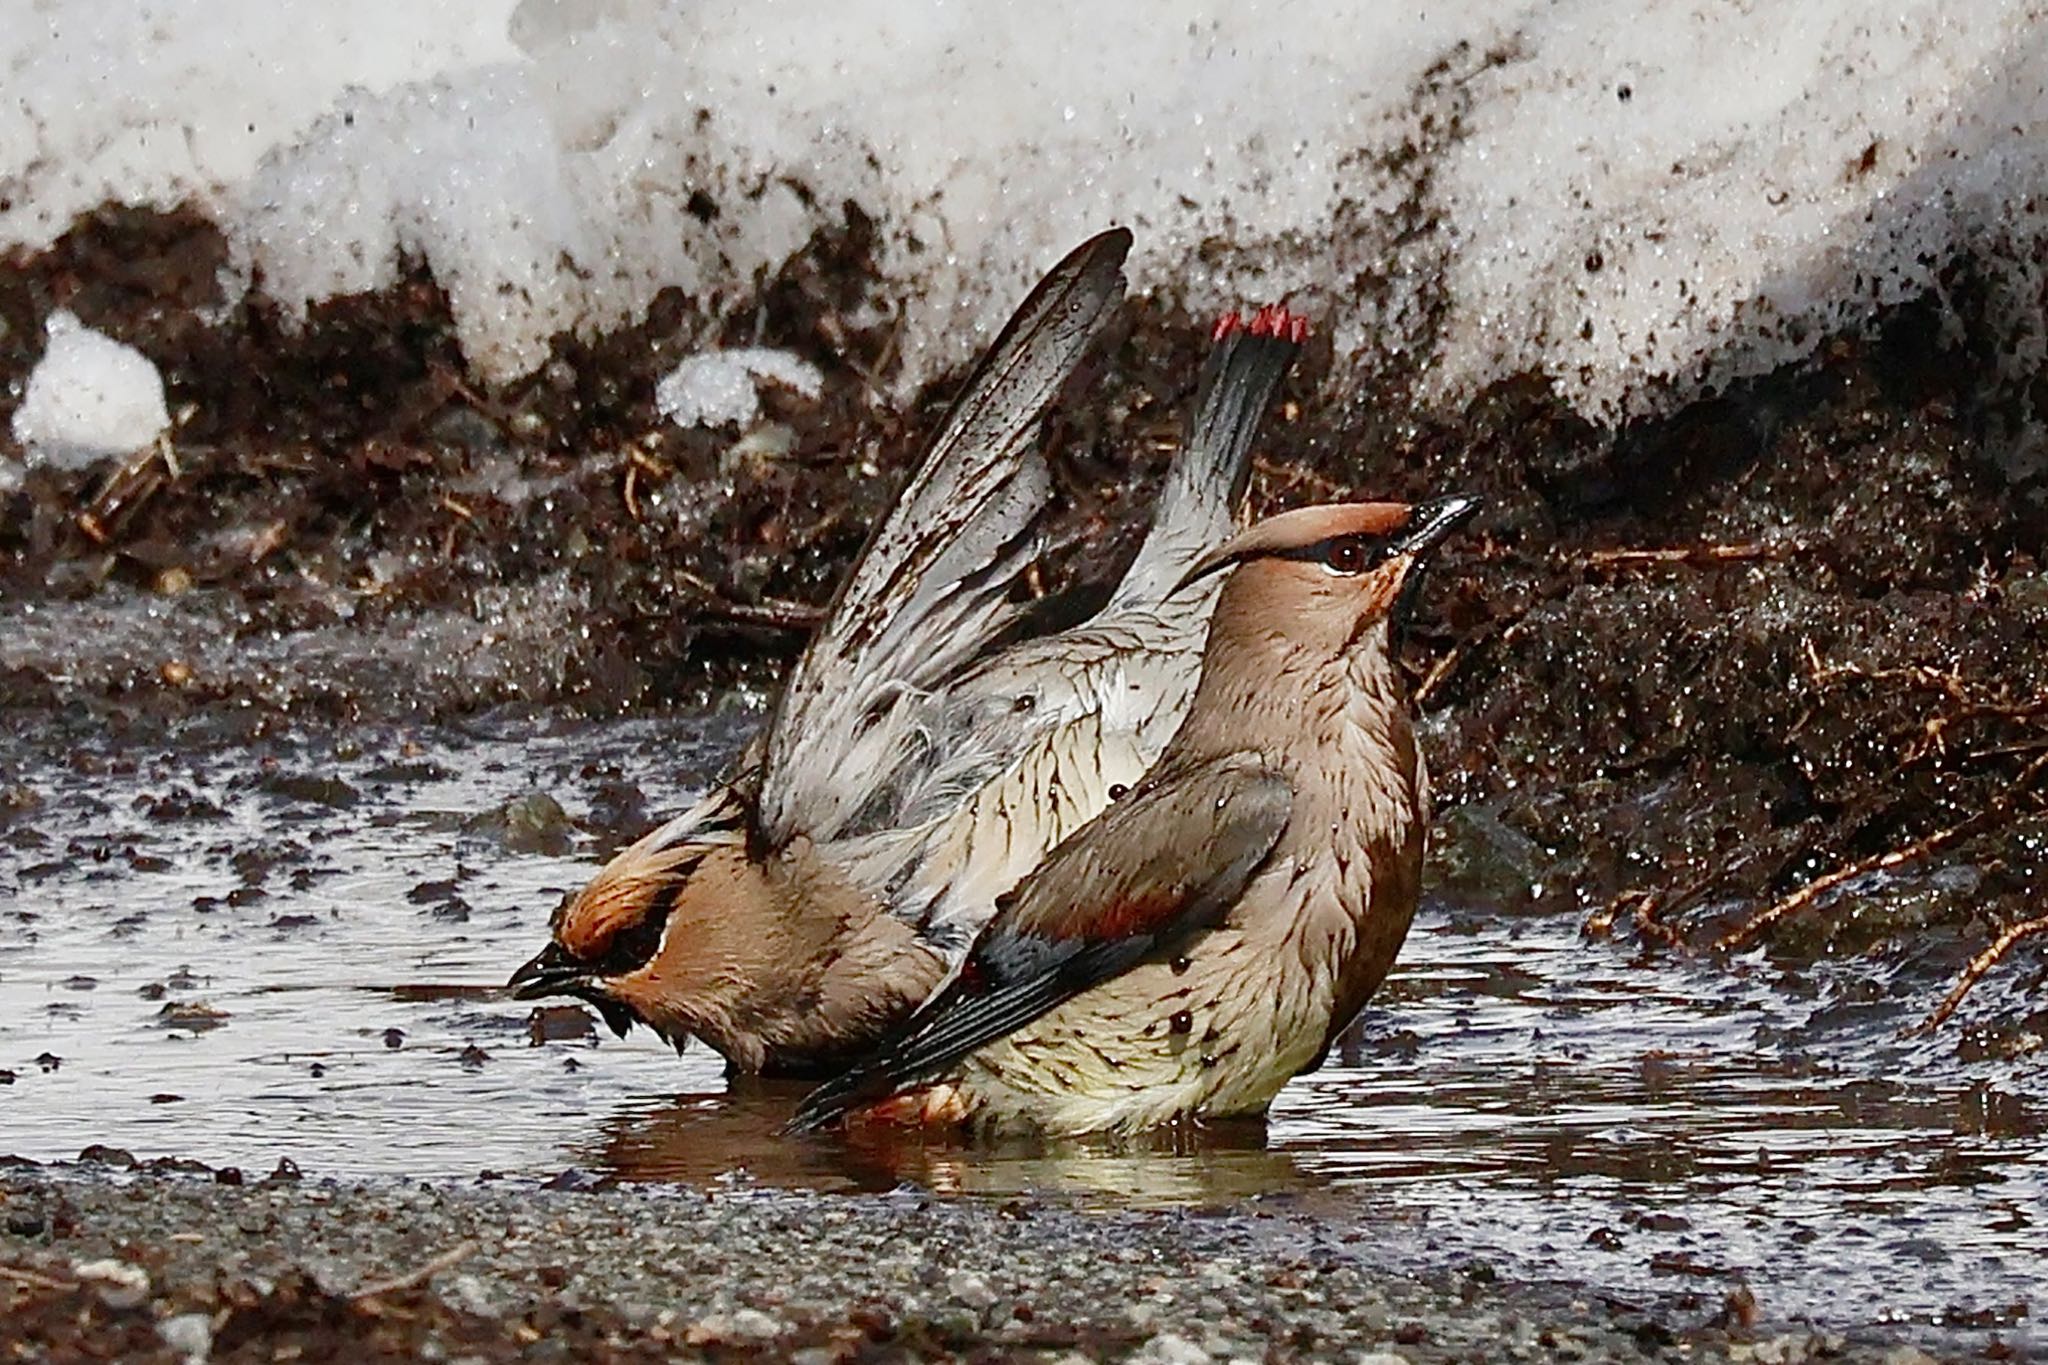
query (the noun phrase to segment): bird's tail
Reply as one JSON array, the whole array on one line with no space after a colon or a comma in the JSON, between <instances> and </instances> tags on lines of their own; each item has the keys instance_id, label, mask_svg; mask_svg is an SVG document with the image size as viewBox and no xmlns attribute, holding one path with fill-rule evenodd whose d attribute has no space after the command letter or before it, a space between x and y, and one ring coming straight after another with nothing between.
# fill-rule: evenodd
<instances>
[{"instance_id":1,"label":"bird's tail","mask_svg":"<svg viewBox=\"0 0 2048 1365\"><path fill-rule=\"evenodd\" d=\"M1249 479L1251 449L1260 422L1273 395L1309 334L1307 319L1278 307L1267 307L1248 315L1228 314L1217 323L1182 447L1165 478L1148 535L1112 600L1111 607L1160 602L1201 554L1233 533Z\"/></svg>"}]
</instances>

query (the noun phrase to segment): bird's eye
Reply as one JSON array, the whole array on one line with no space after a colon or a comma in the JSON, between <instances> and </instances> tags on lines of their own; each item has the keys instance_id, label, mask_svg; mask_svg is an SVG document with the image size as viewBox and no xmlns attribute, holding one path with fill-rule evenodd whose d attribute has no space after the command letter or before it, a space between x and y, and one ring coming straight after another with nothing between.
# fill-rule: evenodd
<instances>
[{"instance_id":1,"label":"bird's eye","mask_svg":"<svg viewBox=\"0 0 2048 1365\"><path fill-rule=\"evenodd\" d=\"M1323 556L1324 565L1334 573L1348 575L1361 574L1367 567L1369 558L1365 545L1356 537L1340 537L1329 542Z\"/></svg>"}]
</instances>

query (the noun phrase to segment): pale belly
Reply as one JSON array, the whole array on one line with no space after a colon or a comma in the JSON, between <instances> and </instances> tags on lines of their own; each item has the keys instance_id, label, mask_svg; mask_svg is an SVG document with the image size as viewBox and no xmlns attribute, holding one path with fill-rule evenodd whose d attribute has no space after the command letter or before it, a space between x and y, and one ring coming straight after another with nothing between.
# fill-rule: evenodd
<instances>
[{"instance_id":1,"label":"pale belly","mask_svg":"<svg viewBox=\"0 0 2048 1365\"><path fill-rule=\"evenodd\" d=\"M957 1099L977 1126L1029 1128L1054 1135L1132 1131L1183 1119L1262 1113L1288 1080L1312 1063L1327 1036L1334 995L1331 980L1294 953L1260 952L1234 929L1206 935L1181 964L1149 963L1077 997L1029 1026L965 1059L953 1083Z\"/></svg>"}]
</instances>

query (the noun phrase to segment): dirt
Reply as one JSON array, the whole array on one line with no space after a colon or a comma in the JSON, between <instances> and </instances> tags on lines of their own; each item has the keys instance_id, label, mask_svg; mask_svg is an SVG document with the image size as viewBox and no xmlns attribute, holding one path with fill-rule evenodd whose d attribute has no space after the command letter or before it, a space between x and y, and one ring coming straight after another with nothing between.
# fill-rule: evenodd
<instances>
[{"instance_id":1,"label":"dirt","mask_svg":"<svg viewBox=\"0 0 2048 1365\"><path fill-rule=\"evenodd\" d=\"M1935 953L1949 970L2026 912L2048 869L2048 831L2035 764L2048 737L2048 474L2040 371L2016 363L2012 308L1958 258L1933 294L1822 345L1818 357L1612 432L1584 424L1532 385L1504 384L1455 413L1429 410L1386 356L1342 364L1313 344L1266 432L1254 497L1261 508L1353 494L1485 493L1488 515L1439 565L1412 636L1445 806L1466 806L1502 833L1502 858L1479 869L1472 895L1570 902L1650 948L1730 946L1743 918L1820 874L1940 836L1899 882L1862 878L1853 915L1824 896L1754 936L1794 959L1835 952ZM198 215L113 209L85 218L51 250L0 267L0 385L17 395L40 347L39 318L60 305L158 360L179 426L175 476L155 461L111 476L32 472L0 515L0 583L15 609L147 600L249 648L141 657L73 625L59 647L20 650L0 679L0 701L15 711L81 704L145 716L247 700L303 716L460 715L515 699L603 715L769 689L940 412L951 380L900 410L886 400L899 343L872 268L873 227L851 209L719 326L721 340L789 347L828 379L818 402L769 395L772 439L750 453L724 433L673 430L653 411L653 384L703 322L666 294L641 326L595 341L562 338L552 362L511 388L485 392L464 378L444 297L422 270L393 291L333 302L294 323L252 295L219 312L223 241ZM1169 303L1135 301L1050 424L1060 495L1041 590L1102 578L1128 551L1193 383L1203 329ZM291 646L329 632L400 641L432 615L474 618L492 666L435 672L364 649L308 664ZM2024 985L1975 1047L2038 1047L2048 960L2022 948L2009 968ZM246 662L267 641L288 659L260 671Z\"/></svg>"}]
</instances>

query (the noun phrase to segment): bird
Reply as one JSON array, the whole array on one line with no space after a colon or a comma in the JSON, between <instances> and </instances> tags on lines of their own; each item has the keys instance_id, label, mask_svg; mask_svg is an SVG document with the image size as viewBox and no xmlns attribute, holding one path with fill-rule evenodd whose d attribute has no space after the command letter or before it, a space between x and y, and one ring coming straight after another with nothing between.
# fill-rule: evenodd
<instances>
[{"instance_id":1,"label":"bird","mask_svg":"<svg viewBox=\"0 0 2048 1365\"><path fill-rule=\"evenodd\" d=\"M1432 552L1479 508L1476 497L1454 496L1418 503L1344 503L1304 508L1263 519L1199 559L1182 585L1225 574L1191 705L1156 765L1128 794L1056 847L1000 904L951 978L870 1056L809 1093L790 1124L796 1133L845 1124L960 1127L977 1132L1028 1131L1055 1138L1132 1133L1173 1123L1262 1113L1289 1078L1317 1066L1390 969L1416 909L1429 815L1427 777L1394 647Z\"/></svg>"},{"instance_id":2,"label":"bird","mask_svg":"<svg viewBox=\"0 0 2048 1365\"><path fill-rule=\"evenodd\" d=\"M1037 426L1121 297L1129 233L1119 228L1083 243L1034 289L973 372L893 508L856 559L755 742L695 806L623 850L553 916L550 942L507 982L516 999L568 994L592 1004L616 1033L644 1024L680 1050L694 1037L723 1055L730 1073L828 1076L871 1048L946 978L1001 895L1057 842L1141 778L1186 708L1213 597L1169 593L1189 564L1234 531L1258 420L1307 334L1303 320L1278 308L1219 322L1188 429L1137 557L1100 613L1065 631L1035 630L1012 590L1041 547L1036 524L1051 494Z\"/></svg>"}]
</instances>

